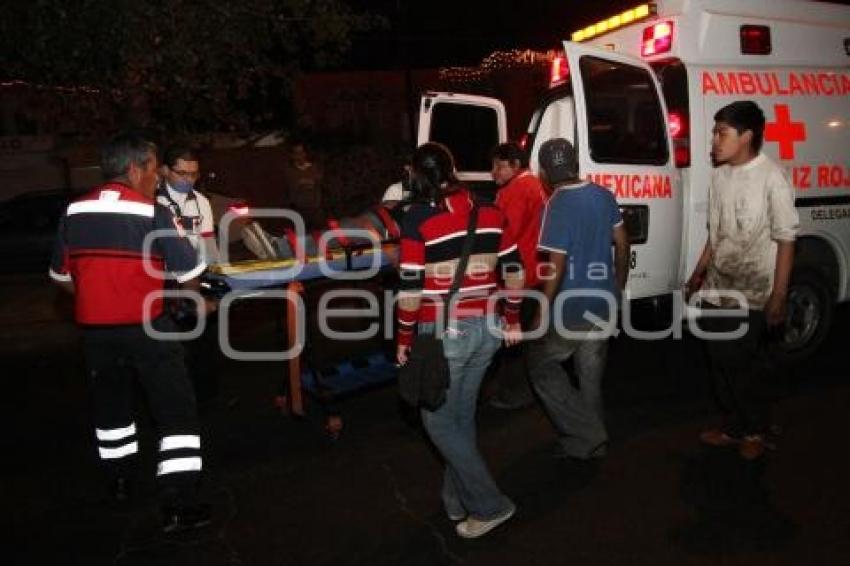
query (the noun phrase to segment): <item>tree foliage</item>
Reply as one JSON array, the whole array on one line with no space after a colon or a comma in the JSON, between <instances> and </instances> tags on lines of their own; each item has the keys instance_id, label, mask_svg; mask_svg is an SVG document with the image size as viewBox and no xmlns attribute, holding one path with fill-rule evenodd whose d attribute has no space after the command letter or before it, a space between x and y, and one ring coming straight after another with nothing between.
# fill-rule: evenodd
<instances>
[{"instance_id":1,"label":"tree foliage","mask_svg":"<svg viewBox=\"0 0 850 566\"><path fill-rule=\"evenodd\" d=\"M5 54L0 69L4 80L22 80L42 88L71 87L66 94L81 88L98 90L100 96L118 109L120 125L157 125L183 131L218 130L252 130L286 124L293 84L299 72L306 69L319 69L339 63L349 50L352 35L383 24L380 18L352 10L343 0L17 0L6 7L0 23L0 53Z\"/></svg>"}]
</instances>

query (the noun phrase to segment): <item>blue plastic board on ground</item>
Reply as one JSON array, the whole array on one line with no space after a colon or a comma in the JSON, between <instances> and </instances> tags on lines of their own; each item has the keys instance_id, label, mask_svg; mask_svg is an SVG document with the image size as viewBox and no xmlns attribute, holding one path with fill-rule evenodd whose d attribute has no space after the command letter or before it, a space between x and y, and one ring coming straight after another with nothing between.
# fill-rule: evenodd
<instances>
[{"instance_id":1,"label":"blue plastic board on ground","mask_svg":"<svg viewBox=\"0 0 850 566\"><path fill-rule=\"evenodd\" d=\"M360 357L345 361L330 368L319 368L321 375L321 383L329 393L336 395L343 394L378 385L397 379L398 369L392 361L384 354L379 352L364 357ZM313 371L308 367L301 372L302 386L311 393L317 393L317 385Z\"/></svg>"}]
</instances>

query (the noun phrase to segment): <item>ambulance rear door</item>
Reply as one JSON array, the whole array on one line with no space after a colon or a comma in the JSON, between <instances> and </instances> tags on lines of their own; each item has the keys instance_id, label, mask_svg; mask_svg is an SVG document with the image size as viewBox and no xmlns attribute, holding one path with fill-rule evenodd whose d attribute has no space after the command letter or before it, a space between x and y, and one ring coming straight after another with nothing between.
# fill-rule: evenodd
<instances>
[{"instance_id":1,"label":"ambulance rear door","mask_svg":"<svg viewBox=\"0 0 850 566\"><path fill-rule=\"evenodd\" d=\"M495 188L491 175L492 164L490 153L497 145L507 140L507 123L504 105L498 99L473 95L439 92L429 92L422 96L418 123L417 146L430 141L440 143L448 147L454 157L458 177L472 187L479 194L489 200L494 196Z\"/></svg>"},{"instance_id":2,"label":"ambulance rear door","mask_svg":"<svg viewBox=\"0 0 850 566\"><path fill-rule=\"evenodd\" d=\"M636 58L566 41L564 47L569 69L568 74L575 111L573 132L562 132L563 137L574 138L579 157L579 176L606 187L614 193L623 213L632 244L628 293L632 299L663 295L679 288L679 267L682 235L682 191L680 177L675 166L666 108L660 87L650 66ZM536 169L536 155L541 143L553 136L551 131L533 136L532 163ZM546 108L538 112L545 122Z\"/></svg>"}]
</instances>

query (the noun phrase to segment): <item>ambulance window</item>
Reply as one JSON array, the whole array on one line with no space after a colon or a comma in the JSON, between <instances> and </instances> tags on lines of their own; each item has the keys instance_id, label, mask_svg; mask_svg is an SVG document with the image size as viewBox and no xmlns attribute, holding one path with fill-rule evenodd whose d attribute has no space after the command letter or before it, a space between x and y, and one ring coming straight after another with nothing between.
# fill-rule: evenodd
<instances>
[{"instance_id":1,"label":"ambulance window","mask_svg":"<svg viewBox=\"0 0 850 566\"><path fill-rule=\"evenodd\" d=\"M443 144L450 149L455 159L457 171L476 172L484 171L489 172L492 166L489 153L499 142L498 115L495 109L477 106L454 104L436 104L433 109L429 139Z\"/></svg>"},{"instance_id":2,"label":"ambulance window","mask_svg":"<svg viewBox=\"0 0 850 566\"><path fill-rule=\"evenodd\" d=\"M643 69L626 64L585 56L580 61L580 69L586 97L590 156L597 163L625 163L662 165L668 162L667 140L661 107L653 81L649 73Z\"/></svg>"}]
</instances>

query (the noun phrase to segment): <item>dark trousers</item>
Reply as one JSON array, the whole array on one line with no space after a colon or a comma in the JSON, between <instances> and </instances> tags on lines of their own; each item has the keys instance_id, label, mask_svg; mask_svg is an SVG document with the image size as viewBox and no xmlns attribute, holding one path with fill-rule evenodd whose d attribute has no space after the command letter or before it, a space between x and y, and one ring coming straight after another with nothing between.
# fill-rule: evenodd
<instances>
[{"instance_id":1,"label":"dark trousers","mask_svg":"<svg viewBox=\"0 0 850 566\"><path fill-rule=\"evenodd\" d=\"M704 339L706 353L709 360L712 392L718 406L725 416L727 432L737 435L765 433L769 425L769 402L765 392L764 376L765 358L764 340L766 333L766 320L763 311L746 310L738 317L701 318L698 324L703 331L716 333L733 331L746 322L748 329L740 338L732 340ZM711 305L702 305L706 313L719 310Z\"/></svg>"},{"instance_id":2,"label":"dark trousers","mask_svg":"<svg viewBox=\"0 0 850 566\"><path fill-rule=\"evenodd\" d=\"M218 340L218 322L217 313L212 313L206 320L206 325L202 334L196 339L183 342L186 370L194 389L196 398L201 404L215 399L219 392L219 373L218 369L222 361L221 353ZM198 320L192 317L183 324L177 324L181 330L187 330L193 328Z\"/></svg>"},{"instance_id":3,"label":"dark trousers","mask_svg":"<svg viewBox=\"0 0 850 566\"><path fill-rule=\"evenodd\" d=\"M132 471L138 450L137 428L134 416L133 390L134 378L138 380L145 394L160 436L157 483L165 503L192 502L201 466L200 436L195 397L184 366L183 349L179 342L155 340L147 335L141 325L84 328L83 339L94 412L95 433L99 456L109 476L124 476ZM153 323L160 332L174 332L175 326L169 317L163 316Z\"/></svg>"},{"instance_id":4,"label":"dark trousers","mask_svg":"<svg viewBox=\"0 0 850 566\"><path fill-rule=\"evenodd\" d=\"M492 374L490 387L494 390L494 400L509 406L522 406L531 403L534 398L530 384L528 356L528 346L524 342L511 347L502 347L495 357L491 370ZM539 305L536 301L527 298L522 301L520 320L523 331L529 331Z\"/></svg>"}]
</instances>

